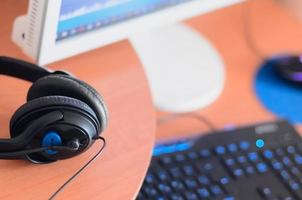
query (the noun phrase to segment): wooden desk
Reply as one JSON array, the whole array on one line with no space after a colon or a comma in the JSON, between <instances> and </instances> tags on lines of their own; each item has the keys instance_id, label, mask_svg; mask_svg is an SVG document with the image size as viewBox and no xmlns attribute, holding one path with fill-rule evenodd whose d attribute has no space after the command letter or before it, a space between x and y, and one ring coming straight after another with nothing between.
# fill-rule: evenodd
<instances>
[{"instance_id":1,"label":"wooden desk","mask_svg":"<svg viewBox=\"0 0 302 200\"><path fill-rule=\"evenodd\" d=\"M70 71L78 77L88 82L101 92L109 107L110 117L109 129L103 134L107 141L107 147L99 158L82 174L77 178L59 195L57 199L100 199L109 200L133 199L138 191L148 166L155 137L155 116L146 80L141 65L132 48L128 42L124 41L119 43L59 62L51 65L53 69L64 69ZM94 155L100 147L100 144L95 144L89 151L78 157L48 165L36 165L23 161L0 161L0 199L46 199L63 183ZM0 101L0 119L1 137L8 137L8 126L9 120L14 111L25 102L26 92L30 85L22 81L0 76L0 90L2 95ZM27 6L27 0L1 0L0 5L0 55L6 55L26 59L21 50L12 43L10 39L13 21L15 17L26 12Z\"/></svg>"},{"instance_id":2,"label":"wooden desk","mask_svg":"<svg viewBox=\"0 0 302 200\"><path fill-rule=\"evenodd\" d=\"M262 60L254 54L249 47L244 36L244 26L243 13L246 9L242 3L234 6L192 19L188 20L187 23L208 38L217 48L224 60L226 68L226 82L224 90L222 94L216 102L204 109L198 111L198 113L204 116L214 124L218 128L222 128L227 125L231 124L236 126L272 120L276 118L274 115L264 108L257 98L254 91L254 77ZM275 0L254 0L249 3L250 15L249 19L252 39L260 51L268 56L277 53L287 52L288 53L302 53L302 21L299 21L285 9L274 3ZM158 128L157 139L165 139L173 137L180 137L188 135L188 132L195 133L206 132L208 128L193 119L182 119L169 123ZM158 116L162 116L169 115L169 113L160 113L159 111Z\"/></svg>"}]
</instances>

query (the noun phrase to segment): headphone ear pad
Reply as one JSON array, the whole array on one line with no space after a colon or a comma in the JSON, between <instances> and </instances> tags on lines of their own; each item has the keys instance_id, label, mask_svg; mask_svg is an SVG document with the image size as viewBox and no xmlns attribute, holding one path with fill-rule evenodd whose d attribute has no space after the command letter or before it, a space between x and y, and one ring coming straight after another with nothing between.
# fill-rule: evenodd
<instances>
[{"instance_id":1,"label":"headphone ear pad","mask_svg":"<svg viewBox=\"0 0 302 200\"><path fill-rule=\"evenodd\" d=\"M91 117L95 122L95 126L98 127L97 121L97 117L94 111L85 103L79 100L73 98L60 96L48 96L46 97L41 97L30 101L23 105L15 112L10 121L10 132L12 138L17 136L21 134L27 126L30 123L34 120L38 118L42 115L54 111L68 109L77 110L83 112L87 115Z\"/></svg>"},{"instance_id":2,"label":"headphone ear pad","mask_svg":"<svg viewBox=\"0 0 302 200\"><path fill-rule=\"evenodd\" d=\"M73 98L80 100L90 106L95 112L100 124L100 133L107 127L108 121L108 115L107 108L100 94L92 87L86 83L66 75L53 74L39 79L35 82L29 90L27 98L28 101L32 100L36 98L47 96L54 96L58 95L61 96L65 96Z\"/></svg>"}]
</instances>

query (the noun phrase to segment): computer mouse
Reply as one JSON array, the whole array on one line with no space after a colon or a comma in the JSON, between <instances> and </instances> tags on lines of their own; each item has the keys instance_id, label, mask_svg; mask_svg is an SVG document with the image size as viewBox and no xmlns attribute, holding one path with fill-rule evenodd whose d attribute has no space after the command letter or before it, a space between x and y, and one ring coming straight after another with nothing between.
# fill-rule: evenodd
<instances>
[{"instance_id":1,"label":"computer mouse","mask_svg":"<svg viewBox=\"0 0 302 200\"><path fill-rule=\"evenodd\" d=\"M288 81L289 81L302 84L302 55L284 55L280 56L275 56L267 60L269 63L269 64L273 65L276 70L276 71L280 76L281 77Z\"/></svg>"}]
</instances>

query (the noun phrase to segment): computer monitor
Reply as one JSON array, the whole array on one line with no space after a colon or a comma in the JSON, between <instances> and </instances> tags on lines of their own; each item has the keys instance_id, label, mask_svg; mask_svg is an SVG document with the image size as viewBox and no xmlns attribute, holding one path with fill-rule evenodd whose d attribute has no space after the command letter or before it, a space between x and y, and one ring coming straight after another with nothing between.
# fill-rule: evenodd
<instances>
[{"instance_id":1,"label":"computer monitor","mask_svg":"<svg viewBox=\"0 0 302 200\"><path fill-rule=\"evenodd\" d=\"M187 58L183 59L177 54L187 54L192 51L187 52L182 48L189 44L197 46L194 40L187 39L185 35L192 37L198 38L198 34L194 33L184 26L176 26L169 29L159 27L169 24L173 24L182 20L229 5L239 2L241 0L84 0L30 0L28 12L26 16L22 16L17 18L14 25L12 38L23 50L28 55L39 64L43 65L103 46L110 44L123 39L130 38L142 61L146 68L147 74L149 78L154 99L157 105L165 110L185 111L200 107L200 100L206 104L218 94L223 84L223 73L221 61L215 57L213 62L209 62L209 65L217 65L214 70L201 70L205 73L198 78L209 79L202 88L198 87L199 82L192 77L189 79L183 76L182 81L188 83L188 86L192 86L190 90L205 94L209 93L212 82L218 81L211 95L205 98L195 98L196 92L188 93L187 86L181 87L175 87L180 94L187 90L186 94L173 96L174 92L168 93L163 90L165 83L157 79L153 85L152 74L158 73L158 65L162 74L173 74L170 68L163 67L164 64L170 65L172 64L161 58L165 63L151 62L151 65L155 64L155 67L150 67L150 62L156 55L151 56L160 45L162 38L171 47L171 39L186 42L175 48L176 42L171 52L175 54L174 58L179 61L171 63L177 65L183 64L182 69L187 68L192 64L193 66L203 64L196 61L196 56L192 55ZM197 44L209 47L203 54L216 54L211 45L201 38ZM172 81L176 80L180 81L178 76L182 74L183 70L175 71L178 75ZM184 71L190 71L198 74L201 71L187 69ZM193 48L192 50L203 51L204 48ZM185 99L194 98L196 102L190 102ZM202 58L202 54L197 56L199 59L210 59L208 58ZM171 103L171 99L179 100L179 102ZM159 84L160 91L156 92L157 85ZM154 29L157 33L154 32L155 39L152 36ZM158 44L159 46L152 46L152 43ZM168 47L163 49L168 50L172 49ZM191 64L185 61L192 60ZM184 34L184 40L180 39ZM161 99L155 96L161 97L167 96ZM169 37L175 33L176 30L175 36ZM151 37L149 41L146 37ZM181 51L176 52L177 48Z\"/></svg>"}]
</instances>

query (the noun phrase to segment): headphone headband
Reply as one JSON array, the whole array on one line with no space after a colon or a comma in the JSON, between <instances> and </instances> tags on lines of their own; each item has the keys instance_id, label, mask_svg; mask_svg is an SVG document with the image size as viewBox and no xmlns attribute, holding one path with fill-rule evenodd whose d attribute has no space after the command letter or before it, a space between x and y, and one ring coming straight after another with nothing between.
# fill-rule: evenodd
<instances>
[{"instance_id":1,"label":"headphone headband","mask_svg":"<svg viewBox=\"0 0 302 200\"><path fill-rule=\"evenodd\" d=\"M22 79L27 81L34 82L40 78L52 74L51 72L46 69L34 64L20 60L13 58L2 56L0 56L0 74L9 76Z\"/></svg>"}]
</instances>

